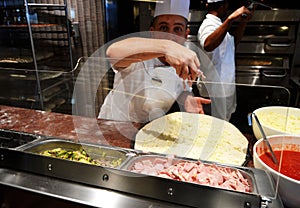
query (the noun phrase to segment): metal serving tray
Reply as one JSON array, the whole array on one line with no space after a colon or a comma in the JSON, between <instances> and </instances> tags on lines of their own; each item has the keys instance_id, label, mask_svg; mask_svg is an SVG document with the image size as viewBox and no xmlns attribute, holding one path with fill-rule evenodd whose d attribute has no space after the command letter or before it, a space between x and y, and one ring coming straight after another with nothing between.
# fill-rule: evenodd
<instances>
[{"instance_id":1,"label":"metal serving tray","mask_svg":"<svg viewBox=\"0 0 300 208\"><path fill-rule=\"evenodd\" d=\"M15 148L23 145L33 141L37 139L41 138L41 136L27 133L19 132L11 130L0 129L0 147L7 148Z\"/></svg>"},{"instance_id":2,"label":"metal serving tray","mask_svg":"<svg viewBox=\"0 0 300 208\"><path fill-rule=\"evenodd\" d=\"M19 147L15 149L29 153L40 154L45 151L54 149L59 148L69 151L73 151L80 150L82 147L86 152L92 159L102 161L103 166L114 168L118 168L122 166L128 160L129 156L129 152L125 150L116 148L114 147L98 145L85 143L77 143L73 141L62 139L40 139L42 140L37 140ZM113 164L114 160L116 162L117 160L121 160L119 165ZM56 158L59 159L61 158Z\"/></svg>"},{"instance_id":3,"label":"metal serving tray","mask_svg":"<svg viewBox=\"0 0 300 208\"><path fill-rule=\"evenodd\" d=\"M187 159L170 156L166 156L153 154L146 154L142 155L138 155L134 157L131 158L122 168L125 170L129 171L133 171L134 167L133 167L136 163L141 162L145 161L144 162L150 161L151 163L158 159L165 162L166 163L170 163L171 165L175 165L181 162L198 162L198 161L191 159ZM232 172L238 170L247 181L248 181L250 188L249 192L258 194L258 191L255 183L254 174L252 170L245 168L241 167L229 166L211 162L207 161L202 161L200 162L206 165L229 168Z\"/></svg>"},{"instance_id":4,"label":"metal serving tray","mask_svg":"<svg viewBox=\"0 0 300 208\"><path fill-rule=\"evenodd\" d=\"M32 145L26 145L27 149L23 147L18 149L0 148L0 168L10 169L20 171L26 173L31 173L52 178L57 178L75 185L81 184L85 187L96 187L96 190L108 190L112 193L121 193L138 198L142 197L146 200L156 200L165 203L170 203L177 207L177 206L217 208L225 207L236 208L283 208L281 201L279 196L275 197L275 187L271 176L263 170L255 169L249 169L241 167L252 179L254 188L252 193L248 193L240 192L208 186L204 186L193 183L188 183L150 175L140 174L125 170L136 156L132 155L133 152L128 151L130 155L124 165L119 168L111 168L70 161L51 157L47 157L31 152L26 152L29 150L38 150L42 149L44 142L33 141ZM91 193L86 199L84 193L79 196L72 196L75 190L70 190L71 200L80 201L86 204L90 204L92 199L91 196L96 196L110 205L106 207L113 207L111 199L101 197L95 193ZM59 184L53 192L58 194L58 190L62 190ZM34 187L43 187L43 181ZM31 181L26 180L25 183L30 186ZM103 207L98 204L97 207Z\"/></svg>"},{"instance_id":5,"label":"metal serving tray","mask_svg":"<svg viewBox=\"0 0 300 208\"><path fill-rule=\"evenodd\" d=\"M240 199L245 199L250 196L250 198L256 198L258 195L260 199L259 205L264 208L271 207L283 207L280 197L276 194L275 185L270 177L270 174L262 170L253 168L244 167L242 166L226 165L209 161L200 161L207 165L216 165L216 166L229 168L233 170L238 170L248 182L250 187L250 191L246 193L238 191L233 190L229 190L217 187L213 187L208 185L195 184L199 186L199 193L203 192L203 196L199 197L199 200L201 200L210 202L214 200L209 198L211 194L205 194L211 191L217 194L218 192L218 197L230 198L234 196L240 195ZM141 162L149 159L152 163L155 159L159 159L167 161L173 165L174 165L180 162L198 162L197 160L179 157L173 156L166 156L161 154L151 153L139 153L132 157L128 161L122 168L122 169L126 171L133 172L133 167L137 162ZM228 202L224 202L231 207L237 206L234 203ZM243 207L247 207L247 203L245 203ZM148 175L141 173L137 173L143 175Z\"/></svg>"}]
</instances>

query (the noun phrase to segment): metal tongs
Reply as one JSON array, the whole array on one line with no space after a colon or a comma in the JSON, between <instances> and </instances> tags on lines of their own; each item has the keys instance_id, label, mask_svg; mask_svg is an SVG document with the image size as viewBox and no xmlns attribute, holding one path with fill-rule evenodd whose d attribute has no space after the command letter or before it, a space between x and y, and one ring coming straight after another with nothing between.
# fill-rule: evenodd
<instances>
[{"instance_id":1,"label":"metal tongs","mask_svg":"<svg viewBox=\"0 0 300 208\"><path fill-rule=\"evenodd\" d=\"M254 6L254 5L258 5L272 10L273 8L271 6L264 4L263 3L251 0L248 2L250 3L248 7L246 7L250 10L252 10Z\"/></svg>"},{"instance_id":2,"label":"metal tongs","mask_svg":"<svg viewBox=\"0 0 300 208\"><path fill-rule=\"evenodd\" d=\"M271 6L264 4L263 3L251 0L247 2L250 4L246 7L251 11L251 9L252 11L255 5L259 5L266 8L273 10L273 8ZM246 18L247 16L247 14L242 14L242 17Z\"/></svg>"},{"instance_id":3,"label":"metal tongs","mask_svg":"<svg viewBox=\"0 0 300 208\"><path fill-rule=\"evenodd\" d=\"M253 116L256 121L263 138L263 139L267 145L267 146L270 151L273 162L277 165L279 164L277 159L276 158L276 157L272 148L267 138L260 122L258 119L258 118L255 113L250 113L248 116L248 121L249 125L252 125L252 122L250 122L251 120L251 116Z\"/></svg>"}]
</instances>

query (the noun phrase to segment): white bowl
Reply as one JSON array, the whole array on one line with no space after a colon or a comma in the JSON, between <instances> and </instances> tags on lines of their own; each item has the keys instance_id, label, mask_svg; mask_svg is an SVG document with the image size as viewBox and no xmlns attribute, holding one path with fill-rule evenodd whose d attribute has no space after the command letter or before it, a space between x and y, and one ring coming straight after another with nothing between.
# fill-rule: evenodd
<instances>
[{"instance_id":1,"label":"white bowl","mask_svg":"<svg viewBox=\"0 0 300 208\"><path fill-rule=\"evenodd\" d=\"M260 169L266 170L266 171L270 172L276 183L278 180L278 192L285 206L292 208L299 208L300 203L300 199L299 195L300 191L300 181L289 177L282 174L274 170L264 163L259 157L268 150L264 144L263 139L260 139L254 144L253 149L253 157L254 167ZM273 150L292 149L300 152L300 135L275 135L267 137L271 145Z\"/></svg>"},{"instance_id":2,"label":"white bowl","mask_svg":"<svg viewBox=\"0 0 300 208\"><path fill-rule=\"evenodd\" d=\"M258 119L261 124L266 136L286 134L300 135L300 110L299 108L279 106L271 106L267 107L264 107L256 109L253 113L255 113L258 118ZM252 126L253 132L256 138L258 139L262 138L262 135L258 127L256 120L252 117Z\"/></svg>"}]
</instances>

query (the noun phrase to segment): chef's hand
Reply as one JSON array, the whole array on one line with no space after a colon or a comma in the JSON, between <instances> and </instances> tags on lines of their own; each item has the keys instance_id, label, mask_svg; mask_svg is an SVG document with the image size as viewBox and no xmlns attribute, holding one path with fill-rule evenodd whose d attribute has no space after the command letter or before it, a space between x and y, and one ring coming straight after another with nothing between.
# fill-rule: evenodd
<instances>
[{"instance_id":1,"label":"chef's hand","mask_svg":"<svg viewBox=\"0 0 300 208\"><path fill-rule=\"evenodd\" d=\"M195 113L204 114L203 105L204 104L210 104L211 102L211 100L210 99L206 99L201 97L195 97L191 95L188 95L186 98L184 105L185 107L186 112L193 113Z\"/></svg>"},{"instance_id":2,"label":"chef's hand","mask_svg":"<svg viewBox=\"0 0 300 208\"><path fill-rule=\"evenodd\" d=\"M180 44L176 43L173 41L169 41L167 46L165 47L168 47L167 51L164 56L166 62L171 66L175 68L178 75L180 77L184 80L188 79L189 80L194 80L199 76L201 75L200 66L200 62L195 52L187 48Z\"/></svg>"},{"instance_id":3,"label":"chef's hand","mask_svg":"<svg viewBox=\"0 0 300 208\"><path fill-rule=\"evenodd\" d=\"M252 17L254 10L255 9L249 10L247 7L243 6L239 8L229 15L228 19L233 20L249 21Z\"/></svg>"}]
</instances>

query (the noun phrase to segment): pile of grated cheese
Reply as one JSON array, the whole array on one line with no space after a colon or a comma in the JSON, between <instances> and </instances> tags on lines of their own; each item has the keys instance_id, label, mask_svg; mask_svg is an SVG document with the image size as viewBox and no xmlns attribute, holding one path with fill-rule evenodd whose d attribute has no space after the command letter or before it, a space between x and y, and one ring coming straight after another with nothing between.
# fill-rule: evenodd
<instances>
[{"instance_id":1,"label":"pile of grated cheese","mask_svg":"<svg viewBox=\"0 0 300 208\"><path fill-rule=\"evenodd\" d=\"M258 116L261 124L268 127L285 133L294 134L300 134L300 116L291 115L290 113L288 114L283 114L277 113L273 111L269 111L267 112L259 112Z\"/></svg>"},{"instance_id":2,"label":"pile of grated cheese","mask_svg":"<svg viewBox=\"0 0 300 208\"><path fill-rule=\"evenodd\" d=\"M173 154L182 157L211 161L221 163L236 165L240 165L245 161L248 145L248 141L237 128L228 122L206 115L181 112L176 112L157 119L151 122L141 129L136 136L135 149L141 150L147 152L152 152L166 154Z\"/></svg>"}]
</instances>

